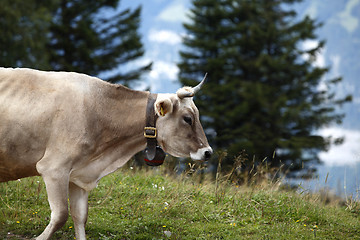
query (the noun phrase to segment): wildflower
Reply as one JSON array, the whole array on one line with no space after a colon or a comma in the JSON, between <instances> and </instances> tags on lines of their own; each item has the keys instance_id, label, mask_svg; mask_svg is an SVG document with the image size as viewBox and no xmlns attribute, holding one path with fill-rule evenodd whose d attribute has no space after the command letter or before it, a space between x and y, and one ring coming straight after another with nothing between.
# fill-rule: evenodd
<instances>
[{"instance_id":1,"label":"wildflower","mask_svg":"<svg viewBox=\"0 0 360 240\"><path fill-rule=\"evenodd\" d=\"M166 225L163 225L163 228L166 228Z\"/></svg>"},{"instance_id":2,"label":"wildflower","mask_svg":"<svg viewBox=\"0 0 360 240\"><path fill-rule=\"evenodd\" d=\"M164 234L168 237L170 238L172 234L170 231L164 231Z\"/></svg>"},{"instance_id":3,"label":"wildflower","mask_svg":"<svg viewBox=\"0 0 360 240\"><path fill-rule=\"evenodd\" d=\"M21 221L16 221L17 224L21 223L19 222Z\"/></svg>"},{"instance_id":4,"label":"wildflower","mask_svg":"<svg viewBox=\"0 0 360 240\"><path fill-rule=\"evenodd\" d=\"M306 224L304 224L304 227L306 227Z\"/></svg>"}]
</instances>

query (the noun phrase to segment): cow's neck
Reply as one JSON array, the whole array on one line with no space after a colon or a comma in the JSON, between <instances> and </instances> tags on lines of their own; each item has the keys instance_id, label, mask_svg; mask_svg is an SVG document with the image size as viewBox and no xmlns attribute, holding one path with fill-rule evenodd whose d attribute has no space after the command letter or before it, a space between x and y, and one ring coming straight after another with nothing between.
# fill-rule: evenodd
<instances>
[{"instance_id":1,"label":"cow's neck","mask_svg":"<svg viewBox=\"0 0 360 240\"><path fill-rule=\"evenodd\" d=\"M99 116L104 123L102 127L102 132L99 132L102 144L108 145L106 148L114 146L122 148L125 148L127 154L133 155L146 147L146 140L144 137L143 133L145 125L146 111L147 100L149 95L149 92L134 91L121 86L116 86L107 93L105 97L106 101L104 101L100 107L99 112L103 114L103 116Z\"/></svg>"},{"instance_id":2,"label":"cow's neck","mask_svg":"<svg viewBox=\"0 0 360 240\"><path fill-rule=\"evenodd\" d=\"M70 177L71 181L77 185L88 191L94 188L99 180L103 177L115 171L122 166L138 152L142 150L146 147L146 140L143 133L145 125L147 99L150 93L146 92L134 91L118 85L113 85L106 83L96 83L91 92L93 98L85 100L86 118L85 122L86 126L86 137L81 138L87 151L81 148L79 152L81 159L88 159L84 162L80 161L74 164Z\"/></svg>"}]
</instances>

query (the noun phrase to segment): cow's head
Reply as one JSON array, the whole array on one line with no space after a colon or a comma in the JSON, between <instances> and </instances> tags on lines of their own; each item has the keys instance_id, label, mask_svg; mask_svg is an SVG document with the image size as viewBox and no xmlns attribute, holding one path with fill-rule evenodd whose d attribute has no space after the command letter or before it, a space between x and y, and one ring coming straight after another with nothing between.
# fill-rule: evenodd
<instances>
[{"instance_id":1,"label":"cow's head","mask_svg":"<svg viewBox=\"0 0 360 240\"><path fill-rule=\"evenodd\" d=\"M176 94L159 94L155 103L155 111L158 116L156 124L158 131L157 142L163 148L165 152L177 157L190 157L194 160L207 160L211 157L212 149L209 145L203 129L199 119L199 112L193 101L193 97L203 84L206 76L197 87L184 87L179 89Z\"/></svg>"}]
</instances>

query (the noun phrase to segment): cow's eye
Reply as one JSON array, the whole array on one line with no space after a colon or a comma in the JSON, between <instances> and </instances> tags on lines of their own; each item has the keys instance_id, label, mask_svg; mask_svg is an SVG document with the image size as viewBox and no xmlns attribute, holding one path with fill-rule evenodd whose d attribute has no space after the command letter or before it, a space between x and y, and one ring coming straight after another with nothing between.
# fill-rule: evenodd
<instances>
[{"instance_id":1,"label":"cow's eye","mask_svg":"<svg viewBox=\"0 0 360 240\"><path fill-rule=\"evenodd\" d=\"M192 125L192 118L190 117L186 116L185 115L184 120L187 124Z\"/></svg>"}]
</instances>

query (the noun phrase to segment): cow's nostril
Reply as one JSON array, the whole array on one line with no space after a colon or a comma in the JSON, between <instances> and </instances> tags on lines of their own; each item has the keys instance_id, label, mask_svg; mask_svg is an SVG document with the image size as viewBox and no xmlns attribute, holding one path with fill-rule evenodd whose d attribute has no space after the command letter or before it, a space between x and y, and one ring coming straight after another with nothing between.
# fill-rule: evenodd
<instances>
[{"instance_id":1,"label":"cow's nostril","mask_svg":"<svg viewBox=\"0 0 360 240\"><path fill-rule=\"evenodd\" d=\"M210 151L205 151L204 156L205 154L205 160L209 160L212 154Z\"/></svg>"}]
</instances>

